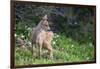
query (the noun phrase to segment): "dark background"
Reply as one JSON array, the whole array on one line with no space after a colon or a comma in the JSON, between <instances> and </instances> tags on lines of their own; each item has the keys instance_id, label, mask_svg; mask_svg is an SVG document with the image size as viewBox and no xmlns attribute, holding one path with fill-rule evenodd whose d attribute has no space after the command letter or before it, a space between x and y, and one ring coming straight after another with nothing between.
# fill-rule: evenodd
<instances>
[{"instance_id":1,"label":"dark background","mask_svg":"<svg viewBox=\"0 0 100 69\"><path fill-rule=\"evenodd\" d=\"M80 43L89 41L91 42L95 39L93 38L94 34L94 25L95 13L95 9L94 7L86 6L60 6L62 7L56 6L48 6L27 4L18 4L18 3L14 6L16 7L15 10L16 14L15 12L16 19L15 17L16 23L16 25L20 24L18 23L26 25L29 27L33 27L36 26L44 15L47 14L48 16L48 20L51 27L51 30L56 33L62 33L68 37L69 37L75 40L80 42ZM19 29L19 30L17 29L18 31L22 31ZM19 32L18 34L20 34Z\"/></svg>"}]
</instances>

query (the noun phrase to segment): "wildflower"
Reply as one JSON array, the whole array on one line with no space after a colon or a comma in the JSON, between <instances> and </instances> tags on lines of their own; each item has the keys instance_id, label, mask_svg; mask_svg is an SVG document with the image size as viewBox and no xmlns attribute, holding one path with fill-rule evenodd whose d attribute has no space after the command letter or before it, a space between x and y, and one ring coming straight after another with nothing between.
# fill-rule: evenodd
<instances>
[{"instance_id":1,"label":"wildflower","mask_svg":"<svg viewBox=\"0 0 100 69\"><path fill-rule=\"evenodd\" d=\"M59 36L60 35L56 35L57 39Z\"/></svg>"},{"instance_id":2,"label":"wildflower","mask_svg":"<svg viewBox=\"0 0 100 69\"><path fill-rule=\"evenodd\" d=\"M28 43L31 45L31 42Z\"/></svg>"},{"instance_id":3,"label":"wildflower","mask_svg":"<svg viewBox=\"0 0 100 69\"><path fill-rule=\"evenodd\" d=\"M14 34L15 37L17 37L17 34Z\"/></svg>"},{"instance_id":4,"label":"wildflower","mask_svg":"<svg viewBox=\"0 0 100 69\"><path fill-rule=\"evenodd\" d=\"M71 47L74 47L74 45L71 45Z\"/></svg>"},{"instance_id":5,"label":"wildflower","mask_svg":"<svg viewBox=\"0 0 100 69\"><path fill-rule=\"evenodd\" d=\"M59 36L59 35L55 33L54 36L54 38L58 38Z\"/></svg>"},{"instance_id":6,"label":"wildflower","mask_svg":"<svg viewBox=\"0 0 100 69\"><path fill-rule=\"evenodd\" d=\"M87 57L87 60L89 60L89 57Z\"/></svg>"},{"instance_id":7,"label":"wildflower","mask_svg":"<svg viewBox=\"0 0 100 69\"><path fill-rule=\"evenodd\" d=\"M31 42L28 42L28 46L31 46Z\"/></svg>"},{"instance_id":8,"label":"wildflower","mask_svg":"<svg viewBox=\"0 0 100 69\"><path fill-rule=\"evenodd\" d=\"M31 28L27 28L27 30L31 30Z\"/></svg>"},{"instance_id":9,"label":"wildflower","mask_svg":"<svg viewBox=\"0 0 100 69\"><path fill-rule=\"evenodd\" d=\"M29 46L31 46L31 42L29 42Z\"/></svg>"},{"instance_id":10,"label":"wildflower","mask_svg":"<svg viewBox=\"0 0 100 69\"><path fill-rule=\"evenodd\" d=\"M25 37L22 33L21 36L23 39Z\"/></svg>"},{"instance_id":11,"label":"wildflower","mask_svg":"<svg viewBox=\"0 0 100 69\"><path fill-rule=\"evenodd\" d=\"M55 43L57 42L53 41L53 45L57 44Z\"/></svg>"}]
</instances>

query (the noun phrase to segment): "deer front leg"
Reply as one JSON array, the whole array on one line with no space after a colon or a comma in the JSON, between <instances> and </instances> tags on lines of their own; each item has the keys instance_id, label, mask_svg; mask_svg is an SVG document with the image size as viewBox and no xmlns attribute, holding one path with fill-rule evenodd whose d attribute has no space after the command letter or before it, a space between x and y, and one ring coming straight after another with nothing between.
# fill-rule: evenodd
<instances>
[{"instance_id":1,"label":"deer front leg","mask_svg":"<svg viewBox=\"0 0 100 69\"><path fill-rule=\"evenodd\" d=\"M37 45L35 44L33 44L31 49L33 57L37 57L37 50L36 52L37 48Z\"/></svg>"},{"instance_id":2,"label":"deer front leg","mask_svg":"<svg viewBox=\"0 0 100 69\"><path fill-rule=\"evenodd\" d=\"M42 43L39 43L38 48L39 59L40 57L41 59L42 49Z\"/></svg>"}]
</instances>

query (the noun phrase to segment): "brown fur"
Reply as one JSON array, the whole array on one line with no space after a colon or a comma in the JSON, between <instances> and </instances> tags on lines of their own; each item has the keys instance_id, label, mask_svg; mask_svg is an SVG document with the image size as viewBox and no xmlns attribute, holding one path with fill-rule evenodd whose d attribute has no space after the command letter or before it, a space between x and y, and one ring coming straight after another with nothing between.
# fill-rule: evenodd
<instances>
[{"instance_id":1,"label":"brown fur","mask_svg":"<svg viewBox=\"0 0 100 69\"><path fill-rule=\"evenodd\" d=\"M43 43L43 47L48 49L48 54L51 56L49 57L53 57L53 50L51 44L51 42L53 38L53 32L51 31L50 31L46 32L46 34L45 39Z\"/></svg>"},{"instance_id":2,"label":"brown fur","mask_svg":"<svg viewBox=\"0 0 100 69\"><path fill-rule=\"evenodd\" d=\"M34 27L31 33L32 37L31 35L32 45L35 44L35 46L38 50L39 56L40 58L41 56L42 49L43 47L47 49L50 57L53 57L53 52L51 44L51 41L53 37L53 32L49 31L46 31L50 29L47 19L47 15L45 15L35 29Z\"/></svg>"}]
</instances>

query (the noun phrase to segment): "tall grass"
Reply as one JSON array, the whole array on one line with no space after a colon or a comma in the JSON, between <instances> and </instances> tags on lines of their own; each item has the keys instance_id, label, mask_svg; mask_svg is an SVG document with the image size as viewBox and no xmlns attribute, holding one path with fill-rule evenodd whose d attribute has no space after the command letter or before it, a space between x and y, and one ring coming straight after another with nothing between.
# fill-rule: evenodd
<instances>
[{"instance_id":1,"label":"tall grass","mask_svg":"<svg viewBox=\"0 0 100 69\"><path fill-rule=\"evenodd\" d=\"M47 52L45 51L47 50L43 49L42 54L44 54L45 57L43 57L40 59L33 57L31 51L27 48L20 48L16 46L15 49L15 64L18 65L23 65L38 64L49 64L58 63L77 62L90 61L94 61L94 46L91 42L81 43L81 44L70 38L69 38L62 34L59 34L55 33L54 36L52 43L52 46L54 50L53 53L53 59L50 59L45 56L48 56L43 53L43 52Z\"/></svg>"}]
</instances>

